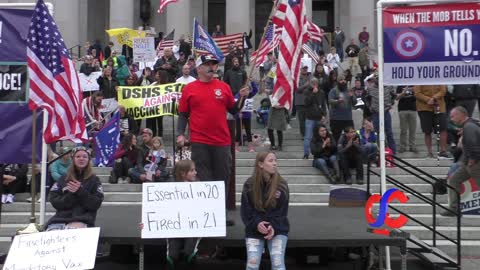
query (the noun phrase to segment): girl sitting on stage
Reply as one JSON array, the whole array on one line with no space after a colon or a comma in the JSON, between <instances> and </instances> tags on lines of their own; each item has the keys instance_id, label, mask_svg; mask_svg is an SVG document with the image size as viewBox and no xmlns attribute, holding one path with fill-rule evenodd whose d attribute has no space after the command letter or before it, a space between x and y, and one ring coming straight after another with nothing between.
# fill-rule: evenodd
<instances>
[{"instance_id":1,"label":"girl sitting on stage","mask_svg":"<svg viewBox=\"0 0 480 270\"><path fill-rule=\"evenodd\" d=\"M78 147L72 150L72 155L73 161L68 170L66 175L62 176L59 181L53 185L49 194L49 199L52 205L56 210L55 214L47 223L47 231L69 229L92 227L94 226L97 212L103 202L104 196L101 182L99 178L93 173L90 156L85 147Z\"/></svg>"},{"instance_id":2,"label":"girl sitting on stage","mask_svg":"<svg viewBox=\"0 0 480 270\"><path fill-rule=\"evenodd\" d=\"M184 256L184 259L188 266L195 262L194 261L196 257L198 250L197 248L201 238L172 238L167 240L167 261L168 269L176 269L175 265L179 263L181 252ZM197 181L196 177L197 173L194 162L190 160L181 160L176 162L174 171L175 177L175 181L180 182L190 182ZM183 252L182 251L182 245L183 247Z\"/></svg>"},{"instance_id":3,"label":"girl sitting on stage","mask_svg":"<svg viewBox=\"0 0 480 270\"><path fill-rule=\"evenodd\" d=\"M261 152L257 154L253 175L244 183L241 202L241 216L245 226L247 257L247 270L259 269L264 246L266 241L269 251L273 270L281 270L285 269L285 264L284 260L289 228L289 222L287 217L289 201L289 191L287 182L279 175L277 168L277 160L274 152Z\"/></svg>"}]
</instances>

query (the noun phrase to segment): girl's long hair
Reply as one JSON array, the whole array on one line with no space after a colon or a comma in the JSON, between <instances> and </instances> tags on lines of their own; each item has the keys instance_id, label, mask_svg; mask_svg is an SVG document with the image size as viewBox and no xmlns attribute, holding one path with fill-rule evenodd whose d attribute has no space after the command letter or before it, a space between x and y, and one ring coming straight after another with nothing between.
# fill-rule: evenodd
<instances>
[{"instance_id":1,"label":"girl's long hair","mask_svg":"<svg viewBox=\"0 0 480 270\"><path fill-rule=\"evenodd\" d=\"M73 151L72 149L72 162L69 167L67 171L65 180L68 181L74 179L75 179L81 182L89 178L93 175L93 170L91 164L91 158L89 153L85 150L78 150L74 149ZM86 152L89 158L89 162L88 162L86 167L82 170L76 168L75 163L74 157L77 152L80 152L78 151L82 151Z\"/></svg>"},{"instance_id":2,"label":"girl's long hair","mask_svg":"<svg viewBox=\"0 0 480 270\"><path fill-rule=\"evenodd\" d=\"M256 210L265 212L268 209L276 207L277 200L276 195L277 190L287 191L287 184L285 180L280 176L278 172L272 175L268 175L260 166L260 163L265 161L266 157L270 154L275 154L272 152L259 152L256 158L255 165L252 177L253 177L253 183L251 199L253 203ZM264 193L266 193L266 198L264 198Z\"/></svg>"},{"instance_id":3,"label":"girl's long hair","mask_svg":"<svg viewBox=\"0 0 480 270\"><path fill-rule=\"evenodd\" d=\"M175 181L179 182L183 182L183 178L194 165L195 165L193 161L189 160L181 160L176 162L174 170L175 180Z\"/></svg>"}]
</instances>

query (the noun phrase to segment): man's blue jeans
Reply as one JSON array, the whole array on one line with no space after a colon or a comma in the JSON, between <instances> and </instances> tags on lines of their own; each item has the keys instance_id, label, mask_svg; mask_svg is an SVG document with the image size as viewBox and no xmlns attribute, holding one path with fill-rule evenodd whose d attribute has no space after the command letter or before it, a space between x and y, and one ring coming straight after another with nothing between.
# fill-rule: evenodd
<instances>
[{"instance_id":1,"label":"man's blue jeans","mask_svg":"<svg viewBox=\"0 0 480 270\"><path fill-rule=\"evenodd\" d=\"M396 146L393 133L391 115L389 111L385 111L384 118L384 127L386 138L388 143L388 147L392 150L395 155L396 153ZM372 118L375 130L378 134L380 134L379 129L379 113L377 112L373 112L372 114Z\"/></svg>"},{"instance_id":2,"label":"man's blue jeans","mask_svg":"<svg viewBox=\"0 0 480 270\"><path fill-rule=\"evenodd\" d=\"M305 121L305 125L304 144L304 155L309 155L310 153L310 142L313 135L313 132L316 126L318 126L321 124L320 121L316 120L312 120L306 119Z\"/></svg>"}]
</instances>

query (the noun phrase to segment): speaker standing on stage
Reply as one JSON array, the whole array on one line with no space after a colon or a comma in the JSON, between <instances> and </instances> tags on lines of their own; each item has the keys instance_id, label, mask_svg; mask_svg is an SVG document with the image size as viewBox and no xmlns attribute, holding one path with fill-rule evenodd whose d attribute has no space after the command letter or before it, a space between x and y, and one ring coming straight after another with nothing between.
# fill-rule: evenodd
<instances>
[{"instance_id":1,"label":"speaker standing on stage","mask_svg":"<svg viewBox=\"0 0 480 270\"><path fill-rule=\"evenodd\" d=\"M198 80L190 83L183 89L179 107L178 130L177 144L182 147L186 139L184 135L187 123L189 124L192 159L196 163L199 181L225 181L226 201L228 194L232 162L231 149L231 140L226 118L228 112L234 115L243 107L243 98L235 102L231 89L227 84L219 80L214 79L214 75L218 67L218 60L210 56L200 56L196 62L198 76ZM248 88L239 89L240 97L246 97L249 93ZM233 221L227 220L227 225L232 227Z\"/></svg>"},{"instance_id":2,"label":"speaker standing on stage","mask_svg":"<svg viewBox=\"0 0 480 270\"><path fill-rule=\"evenodd\" d=\"M247 255L247 270L252 270L259 269L260 264L265 242L266 242L269 250L273 270L281 270L285 269L284 257L288 238L289 226L288 216L289 196L288 183L278 174L276 155L272 152L261 152L257 154L253 175L245 183L243 187L241 202L241 216L245 227Z\"/></svg>"}]
</instances>

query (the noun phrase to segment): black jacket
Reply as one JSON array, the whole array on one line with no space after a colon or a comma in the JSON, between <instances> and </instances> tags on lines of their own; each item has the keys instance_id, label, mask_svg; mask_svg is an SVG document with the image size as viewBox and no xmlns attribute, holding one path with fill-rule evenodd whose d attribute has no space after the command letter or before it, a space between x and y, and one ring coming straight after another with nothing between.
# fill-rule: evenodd
<instances>
[{"instance_id":1,"label":"black jacket","mask_svg":"<svg viewBox=\"0 0 480 270\"><path fill-rule=\"evenodd\" d=\"M330 143L324 147L323 146L324 141L318 134L318 128L316 128L315 131L314 135L312 138L310 143L311 151L314 157L314 159L321 158L327 159L328 158L337 153L337 146L335 140L331 134L329 132L327 136L330 138Z\"/></svg>"},{"instance_id":2,"label":"black jacket","mask_svg":"<svg viewBox=\"0 0 480 270\"><path fill-rule=\"evenodd\" d=\"M346 54L350 57L357 57L360 51L360 48L355 44L351 44L347 46L345 50Z\"/></svg>"},{"instance_id":3,"label":"black jacket","mask_svg":"<svg viewBox=\"0 0 480 270\"><path fill-rule=\"evenodd\" d=\"M103 93L103 97L106 99L109 98L113 98L117 99L117 92L116 87L120 85L116 79L112 77L111 81L107 78L102 76L97 79L97 83L98 83L100 88L99 90Z\"/></svg>"},{"instance_id":4,"label":"black jacket","mask_svg":"<svg viewBox=\"0 0 480 270\"><path fill-rule=\"evenodd\" d=\"M304 98L305 108L305 119L312 120L321 121L322 117L326 116L326 99L323 91L319 88L317 93L313 93L313 88L309 85L304 92L305 100Z\"/></svg>"},{"instance_id":5,"label":"black jacket","mask_svg":"<svg viewBox=\"0 0 480 270\"><path fill-rule=\"evenodd\" d=\"M253 47L251 43L252 31L250 28L249 34L246 37L245 35L243 36L244 42L245 44L246 42L247 47L243 49L251 49Z\"/></svg>"},{"instance_id":6,"label":"black jacket","mask_svg":"<svg viewBox=\"0 0 480 270\"><path fill-rule=\"evenodd\" d=\"M247 80L247 75L246 71L242 68L238 67L238 68L233 67L225 72L224 81L226 83L230 86L231 89L233 94L236 95L239 91L245 84Z\"/></svg>"},{"instance_id":7,"label":"black jacket","mask_svg":"<svg viewBox=\"0 0 480 270\"><path fill-rule=\"evenodd\" d=\"M97 211L100 207L103 201L104 197L102 186L100 180L97 176L93 175L82 181L82 185L75 194L63 189L66 187L66 176L63 176L53 185L49 194L49 201L56 210L55 215L48 221L47 226L50 224L59 223L82 222L88 225L88 227L93 227L95 223Z\"/></svg>"},{"instance_id":8,"label":"black jacket","mask_svg":"<svg viewBox=\"0 0 480 270\"><path fill-rule=\"evenodd\" d=\"M175 82L179 70L178 65L176 58L172 55L169 59L165 58L165 56L158 59L157 61L154 65L154 69L155 71L160 70L164 70L168 73L168 82L171 83ZM162 67L165 64L170 64L170 68L166 69Z\"/></svg>"},{"instance_id":9,"label":"black jacket","mask_svg":"<svg viewBox=\"0 0 480 270\"><path fill-rule=\"evenodd\" d=\"M245 233L247 238L262 238L265 236L257 231L257 225L262 221L268 221L274 229L276 235L288 235L289 229L288 213L289 199L289 191L287 186L283 189L279 188L278 192L279 197L275 208L267 209L266 212L259 211L255 209L252 199L253 186L254 178L248 178L243 187L241 203L241 214L242 220L245 225ZM265 188L264 198L267 196L266 191L269 189Z\"/></svg>"}]
</instances>

